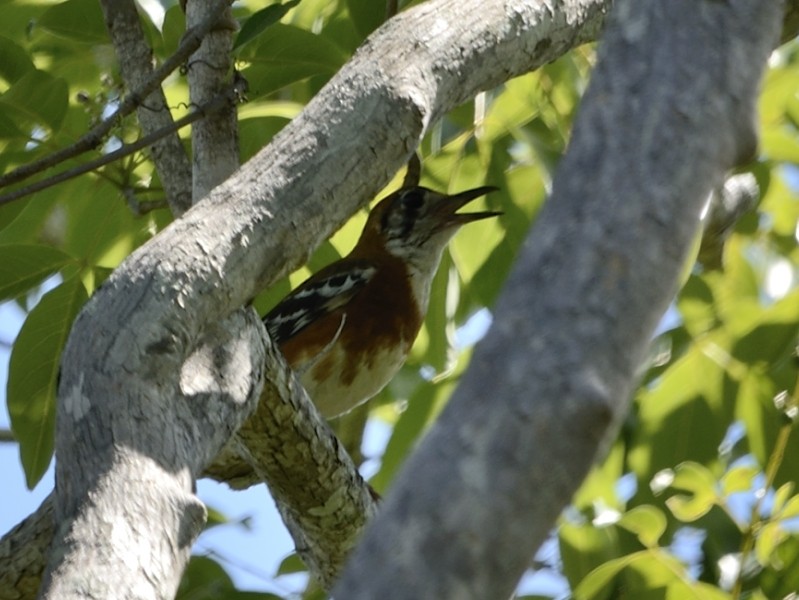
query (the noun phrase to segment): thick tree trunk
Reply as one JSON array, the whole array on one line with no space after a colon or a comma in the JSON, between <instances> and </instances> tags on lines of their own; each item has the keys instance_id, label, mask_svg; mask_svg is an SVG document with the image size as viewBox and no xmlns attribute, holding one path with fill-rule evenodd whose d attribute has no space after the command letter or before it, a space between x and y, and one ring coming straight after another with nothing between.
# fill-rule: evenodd
<instances>
[{"instance_id":1,"label":"thick tree trunk","mask_svg":"<svg viewBox=\"0 0 799 600\"><path fill-rule=\"evenodd\" d=\"M767 58L778 40L782 3L756 0L617 0L566 156L560 164L550 200L540 214L495 310L495 321L451 401L417 451L407 462L380 512L366 532L333 595L350 600L507 598L562 510L625 415L635 379L655 327L672 298L708 195L730 168L753 155L756 147L754 107Z\"/></svg>"}]
</instances>

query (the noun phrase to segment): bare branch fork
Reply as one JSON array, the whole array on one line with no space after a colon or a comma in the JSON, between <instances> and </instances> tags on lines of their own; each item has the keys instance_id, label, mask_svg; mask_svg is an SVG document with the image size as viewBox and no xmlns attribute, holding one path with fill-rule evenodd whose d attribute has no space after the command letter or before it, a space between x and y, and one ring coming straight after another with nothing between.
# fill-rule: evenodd
<instances>
[{"instance_id":1,"label":"bare branch fork","mask_svg":"<svg viewBox=\"0 0 799 600\"><path fill-rule=\"evenodd\" d=\"M185 33L177 50L158 67L152 73L151 77L138 89L132 91L124 98L114 113L99 123L70 146L24 165L0 177L0 188L16 183L74 157L100 146L108 134L123 117L131 113L142 104L143 100L154 90L174 71L181 66L200 45L205 37L217 24L229 5L226 0L213 0L215 4L213 15L201 24L189 30Z\"/></svg>"},{"instance_id":2,"label":"bare branch fork","mask_svg":"<svg viewBox=\"0 0 799 600\"><path fill-rule=\"evenodd\" d=\"M121 159L147 147L166 136L171 134L196 121L216 112L229 105L238 102L241 97L241 81L237 81L227 90L219 94L212 100L200 106L195 107L190 113L168 125L140 138L134 142L123 145L119 148L100 157L9 193L0 195L0 206L23 197L43 190L68 180L93 171L101 167Z\"/></svg>"}]
</instances>

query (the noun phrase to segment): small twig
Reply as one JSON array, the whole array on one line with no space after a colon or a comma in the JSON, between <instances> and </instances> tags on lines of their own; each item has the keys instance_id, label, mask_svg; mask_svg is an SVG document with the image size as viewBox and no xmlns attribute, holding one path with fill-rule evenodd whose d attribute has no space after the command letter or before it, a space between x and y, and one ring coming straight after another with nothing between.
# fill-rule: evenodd
<instances>
[{"instance_id":1,"label":"small twig","mask_svg":"<svg viewBox=\"0 0 799 600\"><path fill-rule=\"evenodd\" d=\"M17 441L12 431L7 429L0 429L0 443L7 442L5 443L15 442Z\"/></svg>"},{"instance_id":2,"label":"small twig","mask_svg":"<svg viewBox=\"0 0 799 600\"><path fill-rule=\"evenodd\" d=\"M223 15L230 2L219 0L219 6L208 19L185 33L177 50L158 67L142 87L128 94L113 114L99 123L73 144L33 162L24 165L0 177L0 188L19 182L69 159L98 147L121 118L133 112L165 78L186 61L191 54L198 48L204 38L214 27Z\"/></svg>"},{"instance_id":3,"label":"small twig","mask_svg":"<svg viewBox=\"0 0 799 600\"><path fill-rule=\"evenodd\" d=\"M101 167L125 157L152 144L159 139L176 131L220 109L229 102L235 102L240 96L238 88L235 83L232 87L217 95L213 100L197 108L191 113L176 121L172 124L162 128L136 141L122 146L116 150L91 161L19 189L0 196L0 206L20 198L48 188Z\"/></svg>"}]
</instances>

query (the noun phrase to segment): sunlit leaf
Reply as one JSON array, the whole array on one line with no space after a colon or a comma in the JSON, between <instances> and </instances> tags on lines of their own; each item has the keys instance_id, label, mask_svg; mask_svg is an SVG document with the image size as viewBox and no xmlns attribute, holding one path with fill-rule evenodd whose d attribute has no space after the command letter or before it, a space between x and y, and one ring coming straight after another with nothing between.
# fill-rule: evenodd
<instances>
[{"instance_id":1,"label":"sunlit leaf","mask_svg":"<svg viewBox=\"0 0 799 600\"><path fill-rule=\"evenodd\" d=\"M718 498L716 490L716 481L710 471L696 462L685 462L677 466L672 484L673 488L690 492L690 495L674 495L666 500L666 504L675 516L682 521L687 522L695 521L706 514L713 506Z\"/></svg>"},{"instance_id":2,"label":"sunlit leaf","mask_svg":"<svg viewBox=\"0 0 799 600\"><path fill-rule=\"evenodd\" d=\"M663 513L653 506L647 505L643 505L634 508L623 514L618 524L636 534L643 545L647 547L656 547L667 526L666 519Z\"/></svg>"},{"instance_id":3,"label":"sunlit leaf","mask_svg":"<svg viewBox=\"0 0 799 600\"><path fill-rule=\"evenodd\" d=\"M629 456L629 464L641 480L648 481L659 471L673 467L683 461L692 460L701 463L718 460L718 446L723 439L728 425L733 419L735 387L729 384L724 367L726 338L721 334L706 338L702 347L693 346L666 370L657 383L639 391L637 422L630 435L633 441ZM639 496L642 502L652 502L648 488L639 487Z\"/></svg>"},{"instance_id":4,"label":"sunlit leaf","mask_svg":"<svg viewBox=\"0 0 799 600\"><path fill-rule=\"evenodd\" d=\"M603 564L618 557L620 551L615 528L611 527L596 528L590 524L577 525L566 522L559 527L558 539L561 558L563 562L563 573L567 578L572 588L577 587L589 573ZM595 597L599 599L608 598L612 592L612 588L608 587L602 593L598 593Z\"/></svg>"},{"instance_id":5,"label":"sunlit leaf","mask_svg":"<svg viewBox=\"0 0 799 600\"><path fill-rule=\"evenodd\" d=\"M716 311L712 291L704 279L696 276L691 276L683 286L677 301L677 306L683 319L684 326L690 332L692 336L697 337L708 331L717 324Z\"/></svg>"},{"instance_id":6,"label":"sunlit leaf","mask_svg":"<svg viewBox=\"0 0 799 600\"><path fill-rule=\"evenodd\" d=\"M777 547L788 535L781 523L777 522L767 523L758 531L755 542L755 555L758 561L762 565L767 565L773 558Z\"/></svg>"},{"instance_id":7,"label":"sunlit leaf","mask_svg":"<svg viewBox=\"0 0 799 600\"><path fill-rule=\"evenodd\" d=\"M282 575L308 571L307 568L300 558L296 553L292 553L282 560L277 570L276 575Z\"/></svg>"},{"instance_id":8,"label":"sunlit leaf","mask_svg":"<svg viewBox=\"0 0 799 600\"><path fill-rule=\"evenodd\" d=\"M642 551L607 561L589 573L574 590L574 598L577 600L598 600L606 597L605 592L611 582L621 571L643 555Z\"/></svg>"},{"instance_id":9,"label":"sunlit leaf","mask_svg":"<svg viewBox=\"0 0 799 600\"><path fill-rule=\"evenodd\" d=\"M792 497L787 500L779 515L781 518L785 519L794 518L799 516L799 495L797 495Z\"/></svg>"},{"instance_id":10,"label":"sunlit leaf","mask_svg":"<svg viewBox=\"0 0 799 600\"><path fill-rule=\"evenodd\" d=\"M76 315L87 299L86 292L78 277L73 277L44 295L27 317L14 344L11 354L7 390L8 407L13 432L20 444L20 454L28 485L31 489L45 472L52 456L55 418L55 402L61 353Z\"/></svg>"},{"instance_id":11,"label":"sunlit leaf","mask_svg":"<svg viewBox=\"0 0 799 600\"><path fill-rule=\"evenodd\" d=\"M775 492L772 504L772 511L775 515L781 513L787 502L791 497L795 486L794 482L787 482L778 488Z\"/></svg>"},{"instance_id":12,"label":"sunlit leaf","mask_svg":"<svg viewBox=\"0 0 799 600\"><path fill-rule=\"evenodd\" d=\"M754 478L760 473L760 469L756 467L748 465L744 465L733 468L726 472L720 481L722 492L725 496L735 493L751 490Z\"/></svg>"}]
</instances>

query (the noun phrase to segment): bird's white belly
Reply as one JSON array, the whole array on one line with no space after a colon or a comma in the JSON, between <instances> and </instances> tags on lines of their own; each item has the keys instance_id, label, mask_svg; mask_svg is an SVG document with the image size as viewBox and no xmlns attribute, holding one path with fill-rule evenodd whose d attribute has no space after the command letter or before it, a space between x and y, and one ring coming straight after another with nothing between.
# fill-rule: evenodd
<instances>
[{"instance_id":1,"label":"bird's white belly","mask_svg":"<svg viewBox=\"0 0 799 600\"><path fill-rule=\"evenodd\" d=\"M345 375L348 369L352 374L353 368L345 369L340 348L337 346L330 349L328 353L313 362L311 366L304 371L300 378L303 385L316 406L324 417L331 418L347 412L371 398L384 388L397 372L406 358L407 349L397 345L392 349L384 348L369 356L361 364L355 365L352 381ZM317 383L320 379L324 383Z\"/></svg>"}]
</instances>

